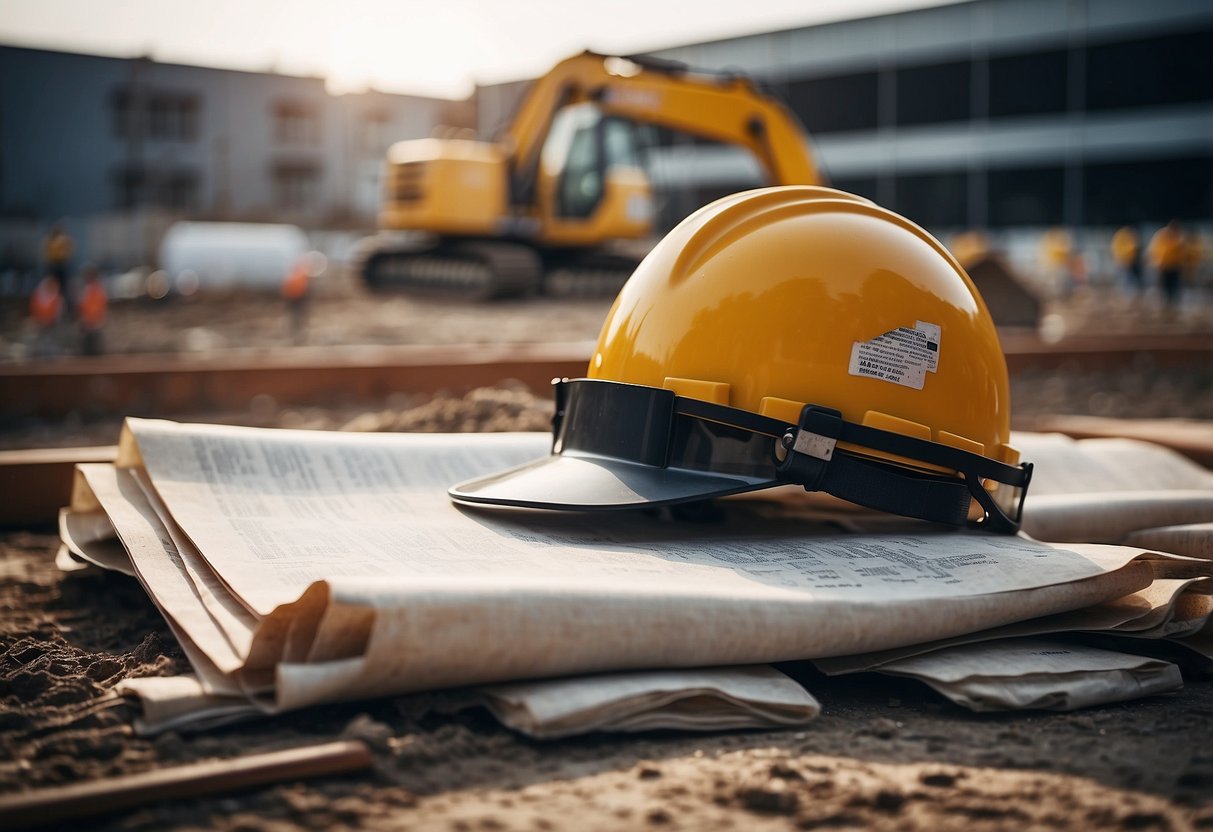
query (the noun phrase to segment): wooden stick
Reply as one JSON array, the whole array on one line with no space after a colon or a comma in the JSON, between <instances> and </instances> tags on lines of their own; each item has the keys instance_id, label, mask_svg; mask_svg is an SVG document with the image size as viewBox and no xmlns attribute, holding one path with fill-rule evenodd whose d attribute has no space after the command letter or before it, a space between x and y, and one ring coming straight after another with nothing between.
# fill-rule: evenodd
<instances>
[{"instance_id":1,"label":"wooden stick","mask_svg":"<svg viewBox=\"0 0 1213 832\"><path fill-rule=\"evenodd\" d=\"M0 797L0 829L29 828L70 819L100 815L160 800L195 797L243 789L256 785L359 771L370 767L373 759L370 749L361 741L342 741L220 760L211 760L136 774Z\"/></svg>"}]
</instances>

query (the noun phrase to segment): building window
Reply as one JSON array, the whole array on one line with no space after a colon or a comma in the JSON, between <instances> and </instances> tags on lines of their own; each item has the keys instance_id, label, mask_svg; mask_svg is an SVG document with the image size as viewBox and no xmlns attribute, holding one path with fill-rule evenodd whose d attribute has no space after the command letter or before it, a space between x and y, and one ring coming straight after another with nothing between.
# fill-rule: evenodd
<instances>
[{"instance_id":1,"label":"building window","mask_svg":"<svg viewBox=\"0 0 1213 832\"><path fill-rule=\"evenodd\" d=\"M790 82L787 86L789 104L811 132L820 134L840 131L874 129L878 122L878 75L874 72L805 79Z\"/></svg>"},{"instance_id":2,"label":"building window","mask_svg":"<svg viewBox=\"0 0 1213 832\"><path fill-rule=\"evenodd\" d=\"M193 141L198 137L201 100L198 94L158 90L134 90L128 87L117 90L111 97L112 122L114 134L121 139L147 139L171 141Z\"/></svg>"},{"instance_id":3,"label":"building window","mask_svg":"<svg viewBox=\"0 0 1213 832\"><path fill-rule=\"evenodd\" d=\"M117 208L125 210L140 208L159 208L177 212L186 213L198 209L198 176L195 171L184 169L161 169L153 167L126 167L118 170L113 177L114 201Z\"/></svg>"},{"instance_id":4,"label":"building window","mask_svg":"<svg viewBox=\"0 0 1213 832\"><path fill-rule=\"evenodd\" d=\"M996 117L1063 112L1067 109L1068 52L1064 49L989 58L989 116Z\"/></svg>"},{"instance_id":5,"label":"building window","mask_svg":"<svg viewBox=\"0 0 1213 832\"><path fill-rule=\"evenodd\" d=\"M1091 225L1117 226L1128 223L1163 222L1172 218L1184 220L1207 219L1213 212L1213 155L1182 158L1094 164L1086 166L1084 177L1084 219Z\"/></svg>"},{"instance_id":6,"label":"building window","mask_svg":"<svg viewBox=\"0 0 1213 832\"><path fill-rule=\"evenodd\" d=\"M319 165L304 163L289 163L275 166L273 173L274 202L278 209L289 211L302 211L316 206L320 195L319 190L321 172Z\"/></svg>"},{"instance_id":7,"label":"building window","mask_svg":"<svg viewBox=\"0 0 1213 832\"><path fill-rule=\"evenodd\" d=\"M191 172L178 171L166 176L161 186L160 203L163 207L180 212L187 212L195 210L198 206L198 180L196 175Z\"/></svg>"},{"instance_id":8,"label":"building window","mask_svg":"<svg viewBox=\"0 0 1213 832\"><path fill-rule=\"evenodd\" d=\"M968 176L965 171L940 173L904 175L894 179L895 197L895 210L916 223L932 229L950 229L967 227L968 221Z\"/></svg>"},{"instance_id":9,"label":"building window","mask_svg":"<svg viewBox=\"0 0 1213 832\"><path fill-rule=\"evenodd\" d=\"M111 103L112 127L115 137L125 139L133 138L141 133L140 123L131 92L126 89L118 89L111 95Z\"/></svg>"},{"instance_id":10,"label":"building window","mask_svg":"<svg viewBox=\"0 0 1213 832\"><path fill-rule=\"evenodd\" d=\"M150 96L148 104L149 114L149 136L154 139L177 140L188 141L196 138L198 126L198 99L194 96L169 93L157 93Z\"/></svg>"},{"instance_id":11,"label":"building window","mask_svg":"<svg viewBox=\"0 0 1213 832\"><path fill-rule=\"evenodd\" d=\"M1124 42L1089 46L1087 51L1086 106L1093 110L1162 105L1213 100L1213 29Z\"/></svg>"},{"instance_id":12,"label":"building window","mask_svg":"<svg viewBox=\"0 0 1213 832\"><path fill-rule=\"evenodd\" d=\"M274 138L279 144L295 146L310 146L318 144L320 140L320 119L318 111L308 104L295 101L283 101L274 106Z\"/></svg>"},{"instance_id":13,"label":"building window","mask_svg":"<svg viewBox=\"0 0 1213 832\"><path fill-rule=\"evenodd\" d=\"M970 99L971 61L966 61L900 68L896 72L896 121L898 125L916 125L969 119L971 112Z\"/></svg>"},{"instance_id":14,"label":"building window","mask_svg":"<svg viewBox=\"0 0 1213 832\"><path fill-rule=\"evenodd\" d=\"M118 209L127 210L143 206L145 201L146 175L142 169L124 169L117 172L114 176L115 205Z\"/></svg>"},{"instance_id":15,"label":"building window","mask_svg":"<svg viewBox=\"0 0 1213 832\"><path fill-rule=\"evenodd\" d=\"M990 170L988 177L989 215L990 224L994 226L1014 226L1018 225L1045 226L1060 225L1063 220L1064 168L1056 167Z\"/></svg>"}]
</instances>

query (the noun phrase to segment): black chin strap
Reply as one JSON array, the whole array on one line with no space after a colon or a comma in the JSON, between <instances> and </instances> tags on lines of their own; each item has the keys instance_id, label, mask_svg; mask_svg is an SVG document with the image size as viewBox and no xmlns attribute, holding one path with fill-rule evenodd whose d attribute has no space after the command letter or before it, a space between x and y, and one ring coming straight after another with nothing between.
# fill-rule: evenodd
<instances>
[{"instance_id":1,"label":"black chin strap","mask_svg":"<svg viewBox=\"0 0 1213 832\"><path fill-rule=\"evenodd\" d=\"M909 471L900 471L891 466L853 456L845 452L838 452L828 462L792 452L785 461L787 468L781 466L780 475L788 474L787 479L803 485L807 491L821 491L868 508L950 525L964 525L967 521L971 498L970 490L962 481L915 475Z\"/></svg>"},{"instance_id":2,"label":"black chin strap","mask_svg":"<svg viewBox=\"0 0 1213 832\"><path fill-rule=\"evenodd\" d=\"M782 457L777 466L780 478L802 485L808 491L822 491L845 500L874 509L951 525L963 525L967 522L971 501L976 499L986 515L979 525L991 531L1011 534L1017 531L1022 512L1022 498L1012 518L998 506L981 481L982 472L974 472L972 465L954 465L963 479L953 479L923 474L836 450L837 441L855 442L909 457L923 441L845 422L839 411L810 405L805 407L797 427L786 431L781 438ZM1016 468L979 457L983 467L994 466L1005 469L1000 480L1025 490L1031 475L1031 465ZM976 456L956 449L944 456L961 455L953 462L966 462L962 457Z\"/></svg>"}]
</instances>

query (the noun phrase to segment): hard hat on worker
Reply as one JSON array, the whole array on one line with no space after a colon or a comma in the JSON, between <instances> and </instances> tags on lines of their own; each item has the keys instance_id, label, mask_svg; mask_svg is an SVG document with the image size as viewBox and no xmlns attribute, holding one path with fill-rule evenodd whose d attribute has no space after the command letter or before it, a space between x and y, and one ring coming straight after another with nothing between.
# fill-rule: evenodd
<instances>
[{"instance_id":1,"label":"hard hat on worker","mask_svg":"<svg viewBox=\"0 0 1213 832\"><path fill-rule=\"evenodd\" d=\"M737 193L702 208L671 231L636 269L608 313L585 379L557 381L553 452L542 460L454 486L449 493L457 502L555 509L617 509L700 500L794 483L878 510L954 525L971 523L999 532L1016 531L1032 469L1009 443L1009 397L1006 365L990 314L967 274L941 244L912 222L859 197L822 187L788 186Z\"/></svg>"}]
</instances>

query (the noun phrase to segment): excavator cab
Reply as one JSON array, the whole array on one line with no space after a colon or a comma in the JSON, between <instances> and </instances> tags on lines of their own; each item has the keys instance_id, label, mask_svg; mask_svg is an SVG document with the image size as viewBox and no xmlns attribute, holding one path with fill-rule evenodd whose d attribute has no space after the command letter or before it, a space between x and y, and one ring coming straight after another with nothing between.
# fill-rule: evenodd
<instances>
[{"instance_id":1,"label":"excavator cab","mask_svg":"<svg viewBox=\"0 0 1213 832\"><path fill-rule=\"evenodd\" d=\"M541 153L538 177L509 171L509 163L499 144L459 139L426 139L398 142L390 151L386 201L380 218L381 226L441 234L514 237L556 247L596 245L609 240L643 238L650 233L653 213L651 185L641 165L636 142L636 124L626 119L604 115L597 106L588 102L568 106L557 112ZM515 183L507 188L512 172Z\"/></svg>"},{"instance_id":2,"label":"excavator cab","mask_svg":"<svg viewBox=\"0 0 1213 832\"><path fill-rule=\"evenodd\" d=\"M651 184L642 166L637 146L636 123L625 119L604 115L598 107L588 102L567 107L557 113L541 154L537 201L538 237L544 244L554 246L582 246L614 239L637 239L649 235L653 217Z\"/></svg>"}]
</instances>

